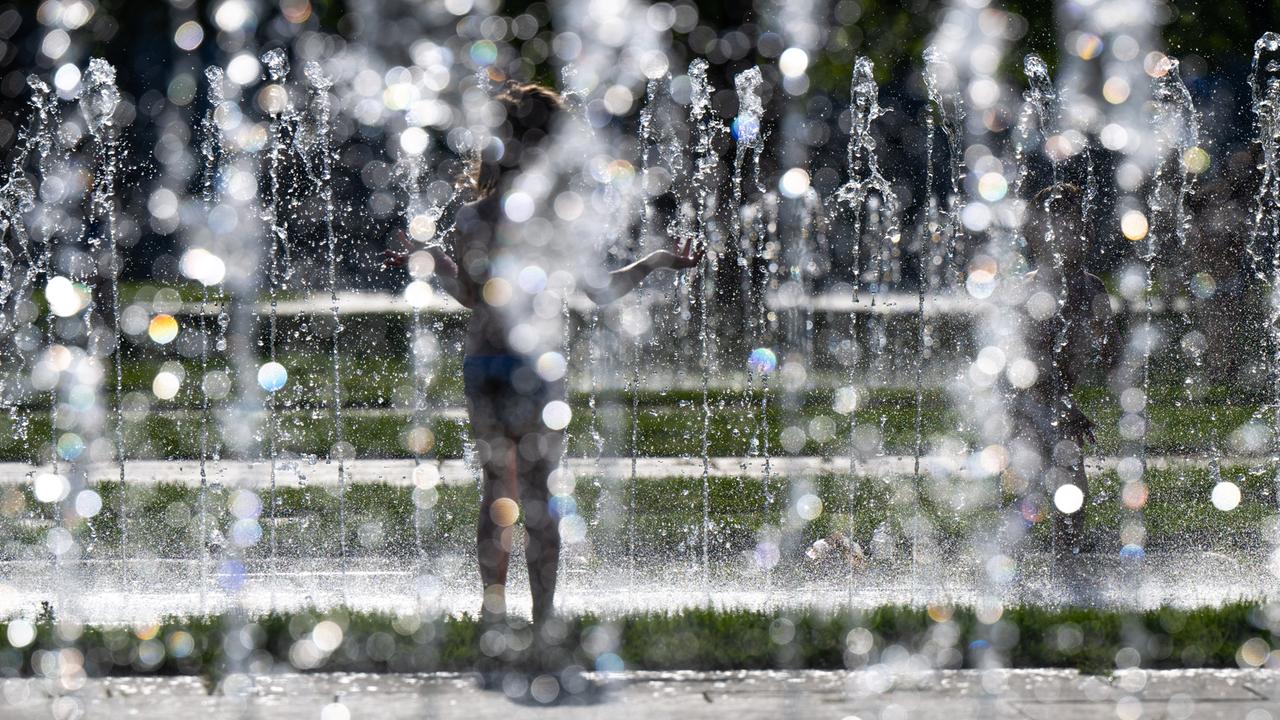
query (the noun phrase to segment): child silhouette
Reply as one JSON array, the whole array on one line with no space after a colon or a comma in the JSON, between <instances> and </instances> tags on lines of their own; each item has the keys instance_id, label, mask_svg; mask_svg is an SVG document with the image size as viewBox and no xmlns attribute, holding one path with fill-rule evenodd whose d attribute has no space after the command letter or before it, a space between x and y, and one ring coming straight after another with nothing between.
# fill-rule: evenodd
<instances>
[{"instance_id":1,"label":"child silhouette","mask_svg":"<svg viewBox=\"0 0 1280 720\"><path fill-rule=\"evenodd\" d=\"M555 91L533 84L509 84L494 97L507 116L495 132L501 142L500 158L478 153L473 159L467 180L474 201L459 208L447 247L427 247L435 262L435 273L444 290L471 312L464 351L463 378L472 434L483 469L483 489L477 529L477 554L484 595L481 617L487 624L503 621L506 609L505 594L513 526L522 513L527 534L526 553L535 626L542 626L553 613L560 545L558 522L549 509L548 478L557 467L563 449L564 431L548 427L542 416L547 404L565 398L565 384L559 373L548 380L532 358L512 347L509 338L511 319L484 291L494 277L489 259L498 253L498 228L501 223L505 248L522 242L521 225L504 218L501 200L513 179L521 173L521 155L533 156L555 127L565 106ZM687 243L673 251L660 250L606 275L601 286L581 285L585 293L597 304L606 304L631 292L648 274L661 269L683 270L698 265L703 253Z\"/></svg>"}]
</instances>

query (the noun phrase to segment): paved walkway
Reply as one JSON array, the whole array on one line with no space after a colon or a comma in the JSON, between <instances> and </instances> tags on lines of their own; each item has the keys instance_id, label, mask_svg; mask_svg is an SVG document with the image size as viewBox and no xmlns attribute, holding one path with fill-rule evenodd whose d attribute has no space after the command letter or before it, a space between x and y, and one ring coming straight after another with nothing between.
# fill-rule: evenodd
<instances>
[{"instance_id":1,"label":"paved walkway","mask_svg":"<svg viewBox=\"0 0 1280 720\"><path fill-rule=\"evenodd\" d=\"M196 459L177 460L131 460L126 462L126 480L140 484L172 483L199 486L200 466ZM409 459L363 459L347 461L344 466L348 483L383 483L399 486L411 485L416 461ZM265 461L211 461L205 464L209 481L237 487L262 487L270 484L269 464ZM338 484L338 464L324 459L290 459L277 461L277 484L285 486L305 484ZM768 459L770 476L777 477L849 473L849 458L845 457L789 456ZM679 477L701 478L704 462L698 457L647 457L636 458L634 471L639 479ZM563 464L580 476L597 475L616 478L631 477L632 459L625 457L609 457L600 459L567 458ZM912 456L892 455L858 460L856 468L861 476L883 477L912 475L915 463ZM708 474L713 477L763 476L766 461L762 458L714 457L708 460ZM919 463L923 474L966 475L965 456L924 456ZM0 485L29 483L34 475L49 467L10 462L0 464ZM463 484L475 482L474 472L463 460L435 461L444 484ZM1156 470L1180 466L1208 466L1205 457L1149 456L1148 466ZM114 462L91 466L88 479L92 482L118 479L120 470ZM1090 473L1114 468L1119 458L1111 457L1086 460ZM1233 457L1218 460L1223 465L1267 462L1261 458Z\"/></svg>"},{"instance_id":2,"label":"paved walkway","mask_svg":"<svg viewBox=\"0 0 1280 720\"><path fill-rule=\"evenodd\" d=\"M862 291L856 303L848 293L826 293L785 300L772 292L767 298L768 307L783 310L797 308L828 314L884 314L888 315L915 314L920 310L916 293L894 292L874 294ZM337 293L339 315L408 314L414 310L402 295L378 291L368 292L348 290ZM974 315L984 307L983 303L975 300L966 293L940 295L932 294L925 298L925 315ZM276 308L277 315L286 316L302 314L326 315L332 312L333 301L326 292L305 297L280 300ZM465 308L443 293L433 293L421 311L430 314L459 314L465 312ZM575 292L570 298L570 307L578 312L589 312L596 306L584 295ZM641 301L647 304L661 304L664 298L663 292L640 292ZM200 314L200 303L190 302L182 306L181 313L191 315ZM270 312L270 303L260 302L255 305L255 311L264 315ZM220 304L210 302L205 307L205 314L215 314L221 311Z\"/></svg>"},{"instance_id":3,"label":"paved walkway","mask_svg":"<svg viewBox=\"0 0 1280 720\"><path fill-rule=\"evenodd\" d=\"M1128 671L1109 677L1082 676L1072 671L1044 670L898 673L879 665L876 670L853 672L626 673L604 680L594 676L570 678L566 684L578 693L567 693L551 675L535 679L533 689L514 677L504 689L519 698L512 701L502 690L482 691L469 677L454 675L369 675L343 674L234 676L212 695L199 678L113 678L87 681L61 698L49 699L47 680L0 680L0 716L12 720L32 720L59 717L166 719L177 717L222 719L249 718L327 720L456 718L470 720L533 718L689 718L878 720L992 718L1042 719L1137 718L1269 720L1280 716L1280 672L1258 670ZM538 698L553 699L554 707L540 707Z\"/></svg>"},{"instance_id":4,"label":"paved walkway","mask_svg":"<svg viewBox=\"0 0 1280 720\"><path fill-rule=\"evenodd\" d=\"M241 609L252 615L342 606L361 610L413 614L428 611L456 615L478 609L482 598L476 576L472 535L467 528L418 564L408 557L350 558L344 573L335 557L249 560L244 575L228 576L219 558L209 561L132 557L124 568L113 558L57 566L44 557L0 562L0 618L36 615L44 601L52 602L57 616L94 624L147 623L169 616L192 616ZM745 554L715 561L704 581L697 556L647 558L642 552L633 569L622 550L582 543L565 545L557 594L557 609L569 615L592 613L611 616L643 611L674 611L699 606L760 610L870 608L900 604L919 606L929 603L974 606L991 594L985 560L970 551L956 553L921 545L915 566L907 553L886 557L873 554L866 567L847 568L840 561L783 563L766 574ZM1279 595L1266 550L1233 554L1184 550L1149 553L1140 563L1111 554L1085 554L1074 563L1054 562L1048 553L1029 551L1018 553L1017 574L1000 595L1005 605L1086 606L1136 611L1160 607L1211 607L1242 600L1264 602ZM528 617L530 597L525 562L517 556L508 581L508 604L513 612Z\"/></svg>"}]
</instances>

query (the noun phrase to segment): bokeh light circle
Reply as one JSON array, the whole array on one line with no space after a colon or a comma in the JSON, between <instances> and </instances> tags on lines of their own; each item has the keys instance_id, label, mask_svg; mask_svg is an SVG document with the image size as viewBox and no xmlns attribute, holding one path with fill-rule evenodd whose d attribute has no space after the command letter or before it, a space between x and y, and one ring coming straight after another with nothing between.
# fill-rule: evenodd
<instances>
[{"instance_id":1,"label":"bokeh light circle","mask_svg":"<svg viewBox=\"0 0 1280 720\"><path fill-rule=\"evenodd\" d=\"M182 379L176 374L167 370L163 370L154 377L152 384L152 391L156 398L162 400L170 400L176 397L181 386Z\"/></svg>"},{"instance_id":2,"label":"bokeh light circle","mask_svg":"<svg viewBox=\"0 0 1280 720\"><path fill-rule=\"evenodd\" d=\"M84 308L86 303L86 293L68 278L61 276L55 276L48 281L44 293L51 312L58 317L69 317L74 315Z\"/></svg>"},{"instance_id":3,"label":"bokeh light circle","mask_svg":"<svg viewBox=\"0 0 1280 720\"><path fill-rule=\"evenodd\" d=\"M747 362L749 370L755 374L764 375L773 373L777 367L777 357L773 350L761 347L753 350L750 354Z\"/></svg>"},{"instance_id":4,"label":"bokeh light circle","mask_svg":"<svg viewBox=\"0 0 1280 720\"><path fill-rule=\"evenodd\" d=\"M1240 487L1236 483L1229 481L1220 481L1213 488L1211 492L1211 501L1215 508L1221 511L1226 512L1232 511L1238 507L1242 498Z\"/></svg>"},{"instance_id":5,"label":"bokeh light circle","mask_svg":"<svg viewBox=\"0 0 1280 720\"><path fill-rule=\"evenodd\" d=\"M796 502L795 510L797 515L803 520L810 521L817 519L822 514L823 508L823 503L820 497L811 493L807 493L799 498Z\"/></svg>"},{"instance_id":6,"label":"bokeh light circle","mask_svg":"<svg viewBox=\"0 0 1280 720\"><path fill-rule=\"evenodd\" d=\"M1149 229L1148 221L1146 217L1141 211L1135 210L1129 210L1122 215L1121 222L1121 229L1124 236L1131 241L1139 241L1146 237Z\"/></svg>"},{"instance_id":7,"label":"bokeh light circle","mask_svg":"<svg viewBox=\"0 0 1280 720\"><path fill-rule=\"evenodd\" d=\"M272 361L264 364L260 367L257 376L258 383L261 388L268 392L275 392L283 388L287 382L288 378L288 373L284 366L277 362Z\"/></svg>"},{"instance_id":8,"label":"bokeh light circle","mask_svg":"<svg viewBox=\"0 0 1280 720\"><path fill-rule=\"evenodd\" d=\"M1083 491L1075 484L1068 483L1058 487L1054 494L1054 505L1060 511L1066 514L1072 514L1080 510L1083 505L1084 499Z\"/></svg>"},{"instance_id":9,"label":"bokeh light circle","mask_svg":"<svg viewBox=\"0 0 1280 720\"><path fill-rule=\"evenodd\" d=\"M779 190L785 197L794 199L802 196L810 189L810 177L807 171L802 168L795 167L788 170L783 174L779 181Z\"/></svg>"},{"instance_id":10,"label":"bokeh light circle","mask_svg":"<svg viewBox=\"0 0 1280 720\"><path fill-rule=\"evenodd\" d=\"M68 479L64 475L53 473L43 473L36 476L33 482L33 493L37 501L44 503L51 503L60 502L69 494L70 486Z\"/></svg>"},{"instance_id":11,"label":"bokeh light circle","mask_svg":"<svg viewBox=\"0 0 1280 720\"><path fill-rule=\"evenodd\" d=\"M163 345L171 342L177 337L179 330L179 325L177 320L171 315L163 313L157 315L152 318L148 326L148 335L153 342Z\"/></svg>"},{"instance_id":12,"label":"bokeh light circle","mask_svg":"<svg viewBox=\"0 0 1280 720\"><path fill-rule=\"evenodd\" d=\"M16 619L9 622L6 629L6 637L11 647L16 648L23 648L32 643L36 638L37 634L35 625L27 619Z\"/></svg>"},{"instance_id":13,"label":"bokeh light circle","mask_svg":"<svg viewBox=\"0 0 1280 720\"><path fill-rule=\"evenodd\" d=\"M430 285L426 282L422 280L414 280L407 285L404 294L405 299L412 308L421 309L427 307L431 302L434 294Z\"/></svg>"},{"instance_id":14,"label":"bokeh light circle","mask_svg":"<svg viewBox=\"0 0 1280 720\"><path fill-rule=\"evenodd\" d=\"M572 410L566 402L559 400L553 400L545 405L542 411L542 418L543 422L549 429L556 430L562 430L568 426L572 416Z\"/></svg>"}]
</instances>

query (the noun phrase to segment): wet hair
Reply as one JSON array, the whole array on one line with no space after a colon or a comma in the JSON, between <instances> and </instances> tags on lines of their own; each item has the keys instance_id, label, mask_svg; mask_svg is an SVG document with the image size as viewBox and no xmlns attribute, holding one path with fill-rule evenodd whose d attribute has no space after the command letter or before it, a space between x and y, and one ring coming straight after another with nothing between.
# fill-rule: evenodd
<instances>
[{"instance_id":1,"label":"wet hair","mask_svg":"<svg viewBox=\"0 0 1280 720\"><path fill-rule=\"evenodd\" d=\"M552 130L558 114L564 109L564 103L560 95L550 88L538 84L509 82L495 95L494 100L502 106L506 115L505 123L497 129L497 135L508 150L501 159L487 158L482 151L475 152L470 159L463 179L475 198L485 198L497 188L504 170L504 159L508 168L519 150L537 146Z\"/></svg>"},{"instance_id":2,"label":"wet hair","mask_svg":"<svg viewBox=\"0 0 1280 720\"><path fill-rule=\"evenodd\" d=\"M1074 247L1077 243L1074 238L1082 233L1086 244L1091 245L1093 241L1093 228L1091 223L1085 223L1082 216L1084 197L1081 187L1067 182L1061 182L1043 189L1034 196L1028 205L1024 236L1035 262L1044 262L1052 249L1047 246L1049 229L1061 236L1065 234L1073 237L1071 244L1064 244L1060 236L1058 241L1059 247Z\"/></svg>"}]
</instances>

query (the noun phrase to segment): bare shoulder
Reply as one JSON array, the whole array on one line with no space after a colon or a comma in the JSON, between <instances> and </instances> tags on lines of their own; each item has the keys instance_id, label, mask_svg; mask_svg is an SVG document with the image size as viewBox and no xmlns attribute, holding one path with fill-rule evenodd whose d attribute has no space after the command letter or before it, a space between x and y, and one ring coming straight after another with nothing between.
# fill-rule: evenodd
<instances>
[{"instance_id":1,"label":"bare shoulder","mask_svg":"<svg viewBox=\"0 0 1280 720\"><path fill-rule=\"evenodd\" d=\"M456 212L453 225L457 238L473 241L491 234L499 206L496 200L491 195L486 197L470 201L460 206Z\"/></svg>"},{"instance_id":2,"label":"bare shoulder","mask_svg":"<svg viewBox=\"0 0 1280 720\"><path fill-rule=\"evenodd\" d=\"M497 197L497 193L491 193L483 197L473 199L461 205L457 212L459 221L465 220L469 222L481 221L490 222L495 218L500 208L500 204Z\"/></svg>"}]
</instances>

